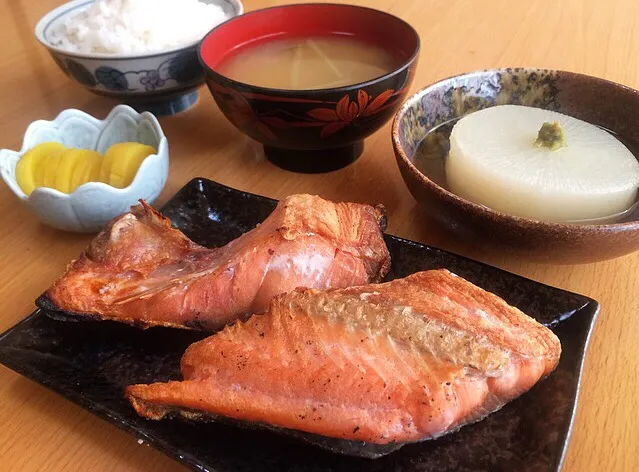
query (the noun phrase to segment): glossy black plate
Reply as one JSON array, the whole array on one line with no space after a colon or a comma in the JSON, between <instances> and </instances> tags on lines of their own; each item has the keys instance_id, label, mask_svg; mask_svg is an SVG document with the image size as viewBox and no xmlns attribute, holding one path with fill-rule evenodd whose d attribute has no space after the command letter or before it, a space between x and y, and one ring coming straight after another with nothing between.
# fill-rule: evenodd
<instances>
[{"instance_id":1,"label":"glossy black plate","mask_svg":"<svg viewBox=\"0 0 639 472\"><path fill-rule=\"evenodd\" d=\"M467 471L473 470L532 471L559 470L566 449L575 410L583 361L591 330L599 309L598 303L586 297L547 286L463 257L388 235L386 239L392 256L390 279L433 268L446 268L501 297L552 328L561 340L563 351L559 368L530 391L484 420L437 440L408 445L393 453L375 460L336 455L288 437L264 430L251 430L220 423L191 423L176 419L157 422L139 418L122 395L125 385L179 379L179 360L187 346L206 334L159 328L144 331L112 322L65 322L52 319L39 310L0 336L0 363L47 387L195 469L222 472L257 471L342 472ZM195 179L178 192L161 210L182 230L198 243L208 246L222 245L250 229L269 215L275 204L274 200L234 190L204 179Z\"/></svg>"}]
</instances>

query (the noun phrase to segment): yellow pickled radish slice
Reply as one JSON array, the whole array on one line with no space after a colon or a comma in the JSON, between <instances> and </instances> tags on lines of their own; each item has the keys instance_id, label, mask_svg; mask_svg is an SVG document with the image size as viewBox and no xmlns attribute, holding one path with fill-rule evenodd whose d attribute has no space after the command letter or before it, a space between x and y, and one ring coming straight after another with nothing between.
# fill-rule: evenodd
<instances>
[{"instance_id":1,"label":"yellow pickled radish slice","mask_svg":"<svg viewBox=\"0 0 639 472\"><path fill-rule=\"evenodd\" d=\"M78 176L78 180L74 180L74 189L88 182L96 182L100 181L100 169L102 164L103 158L98 152L92 152L86 156L87 158L79 170Z\"/></svg>"},{"instance_id":2,"label":"yellow pickled radish slice","mask_svg":"<svg viewBox=\"0 0 639 472\"><path fill-rule=\"evenodd\" d=\"M98 170L102 160L101 156L98 152L90 150L79 150L80 159L72 169L72 173L69 182L69 191L71 192L85 183L96 180L94 177L96 173L94 169L98 168ZM61 168L58 173L61 173Z\"/></svg>"},{"instance_id":3,"label":"yellow pickled radish slice","mask_svg":"<svg viewBox=\"0 0 639 472\"><path fill-rule=\"evenodd\" d=\"M35 168L34 179L36 184L36 188L44 186L44 179L45 171L46 165L45 167L44 161L40 161L38 166ZM61 154L64 151L60 151Z\"/></svg>"},{"instance_id":4,"label":"yellow pickled radish slice","mask_svg":"<svg viewBox=\"0 0 639 472\"><path fill-rule=\"evenodd\" d=\"M55 184L57 189L65 193L69 193L76 187L73 187L73 175L75 168L87 160L92 153L99 154L94 151L83 149L67 149L62 155L60 165L57 171Z\"/></svg>"},{"instance_id":5,"label":"yellow pickled radish slice","mask_svg":"<svg viewBox=\"0 0 639 472\"><path fill-rule=\"evenodd\" d=\"M103 159L104 159L102 155L98 155L96 158L92 159L92 164L89 166L85 182L97 182L101 180L99 180L101 167Z\"/></svg>"},{"instance_id":6,"label":"yellow pickled radish slice","mask_svg":"<svg viewBox=\"0 0 639 472\"><path fill-rule=\"evenodd\" d=\"M58 153L60 154L50 156L50 157L42 161L41 165L44 169L43 170L43 179L42 186L56 189L55 185L57 177L57 173L61 163L61 159L64 152Z\"/></svg>"},{"instance_id":7,"label":"yellow pickled radish slice","mask_svg":"<svg viewBox=\"0 0 639 472\"><path fill-rule=\"evenodd\" d=\"M54 142L46 142L35 146L24 154L18 162L16 168L16 180L21 189L28 195L36 188L43 185L44 167L44 161L49 158L60 155L65 150L65 146L60 143Z\"/></svg>"},{"instance_id":8,"label":"yellow pickled radish slice","mask_svg":"<svg viewBox=\"0 0 639 472\"><path fill-rule=\"evenodd\" d=\"M47 168L51 166L51 161L47 162L47 159L42 159L39 163L35 170L35 176L36 188L45 186L45 176L48 172ZM62 154L62 153L68 148L64 147L52 153L47 156L51 159L55 158L55 159L59 158Z\"/></svg>"},{"instance_id":9,"label":"yellow pickled radish slice","mask_svg":"<svg viewBox=\"0 0 639 472\"><path fill-rule=\"evenodd\" d=\"M110 153L109 150L114 146L111 146L106 152L103 156L99 171L98 181L109 184L111 168L115 158L115 153Z\"/></svg>"},{"instance_id":10,"label":"yellow pickled radish slice","mask_svg":"<svg viewBox=\"0 0 639 472\"><path fill-rule=\"evenodd\" d=\"M87 168L92 162L88 160L82 160L77 164L73 170L71 178L71 188L74 189L81 185L85 182L84 178Z\"/></svg>"},{"instance_id":11,"label":"yellow pickled radish slice","mask_svg":"<svg viewBox=\"0 0 639 472\"><path fill-rule=\"evenodd\" d=\"M124 188L131 184L140 166L145 158L156 152L154 148L150 146L138 143L127 142L125 143L118 143L111 146L105 154L105 160L111 160L110 165L109 179L108 183L113 186L119 188Z\"/></svg>"}]
</instances>

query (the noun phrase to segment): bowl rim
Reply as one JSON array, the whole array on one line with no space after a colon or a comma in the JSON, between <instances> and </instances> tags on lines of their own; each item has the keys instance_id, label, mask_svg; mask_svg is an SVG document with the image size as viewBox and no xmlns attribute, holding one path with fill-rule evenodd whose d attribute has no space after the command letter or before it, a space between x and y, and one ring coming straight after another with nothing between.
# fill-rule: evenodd
<instances>
[{"instance_id":1,"label":"bowl rim","mask_svg":"<svg viewBox=\"0 0 639 472\"><path fill-rule=\"evenodd\" d=\"M432 90L456 79L496 72L506 72L519 69L529 72L554 73L602 82L608 86L619 88L639 94L639 91L628 86L605 79L580 73L561 70L531 67L501 67L503 68L481 69L450 76L433 82L417 91L408 98L398 110L393 118L391 129L391 137L396 160L401 161L426 185L451 202L484 217L491 217L502 223L506 222L528 227L532 226L554 232L578 231L586 233L590 232L639 230L639 220L618 223L578 225L565 223L544 221L507 214L470 201L459 196L439 185L430 179L410 160L400 141L399 134L399 123L413 105Z\"/></svg>"},{"instance_id":2,"label":"bowl rim","mask_svg":"<svg viewBox=\"0 0 639 472\"><path fill-rule=\"evenodd\" d=\"M72 57L84 59L103 60L121 60L144 59L162 56L195 48L201 43L202 39L191 42L185 45L159 51L151 51L147 53L130 53L126 54L110 53L89 53L74 51L70 51L52 44L44 37L44 32L52 21L80 7L95 1L96 0L71 0L60 5L46 13L37 23L34 30L35 39L49 50L61 54ZM224 23L236 17L244 14L244 6L241 0L223 0L233 5L237 9L237 13L225 19L220 24Z\"/></svg>"},{"instance_id":3,"label":"bowl rim","mask_svg":"<svg viewBox=\"0 0 639 472\"><path fill-rule=\"evenodd\" d=\"M257 93L270 94L276 94L284 96L298 96L302 93L306 96L317 96L329 93L347 93L381 82L398 74L411 67L419 56L421 48L421 39L415 28L406 21L390 13L375 8L345 3L315 2L308 3L296 3L280 5L255 10L241 15L242 18L263 13L272 10L292 9L302 7L321 7L328 6L348 9L373 11L403 24L414 35L416 42L415 49L409 58L400 65L389 72L369 80L338 87L315 89L289 89L273 88L254 85L232 79L216 71L207 64L202 56L202 46L209 36L215 34L216 30L227 23L234 21L240 21L240 15L233 17L211 29L202 39L197 49L198 58L203 69L217 78L229 82L234 86L238 86L250 89Z\"/></svg>"},{"instance_id":4,"label":"bowl rim","mask_svg":"<svg viewBox=\"0 0 639 472\"><path fill-rule=\"evenodd\" d=\"M133 187L139 184L148 167L168 156L168 141L156 117L149 112L138 112L128 105L120 104L111 109L104 119L99 119L92 115L81 110L72 108L63 110L51 120L37 120L29 124L23 136L23 141L20 150L16 151L5 149L1 150L15 153L21 157L31 148L26 141L27 132L34 124L41 122L52 124L68 116L77 117L88 120L102 128L112 121L116 115L125 114L135 118L137 123L143 118L148 120L158 135L158 144L156 152L147 156L140 165L132 181L128 186L121 188L112 186L103 182L91 181L84 183L69 193L65 193L53 188L44 186L35 188L30 195L26 195L15 179L4 182L22 202L28 203L34 195L47 195L58 200L72 200L81 190L85 192L87 188L95 188L117 195L123 195L129 193Z\"/></svg>"}]
</instances>

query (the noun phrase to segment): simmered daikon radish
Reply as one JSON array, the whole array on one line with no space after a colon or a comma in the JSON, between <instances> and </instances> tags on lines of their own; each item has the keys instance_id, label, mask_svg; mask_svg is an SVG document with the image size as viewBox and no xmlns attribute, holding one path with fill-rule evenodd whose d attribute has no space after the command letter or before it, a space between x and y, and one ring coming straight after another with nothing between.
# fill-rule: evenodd
<instances>
[{"instance_id":1,"label":"simmered daikon radish","mask_svg":"<svg viewBox=\"0 0 639 472\"><path fill-rule=\"evenodd\" d=\"M606 217L625 211L636 202L639 183L639 161L618 139L599 127L560 113L524 106L504 105L489 108L469 114L456 123L450 137L450 151L446 164L446 175L450 189L459 196L501 212L540 220L562 222Z\"/></svg>"}]
</instances>

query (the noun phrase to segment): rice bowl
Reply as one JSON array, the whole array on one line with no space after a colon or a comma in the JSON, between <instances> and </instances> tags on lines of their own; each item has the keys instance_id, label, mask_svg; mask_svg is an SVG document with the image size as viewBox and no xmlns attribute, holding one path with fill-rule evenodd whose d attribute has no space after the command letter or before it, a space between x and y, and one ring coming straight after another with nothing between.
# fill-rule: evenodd
<instances>
[{"instance_id":1,"label":"rice bowl","mask_svg":"<svg viewBox=\"0 0 639 472\"><path fill-rule=\"evenodd\" d=\"M204 74L197 57L197 48L201 38L191 41L181 34L171 34L172 38L180 37L180 42L189 41L186 45L172 46L165 44L163 49L157 50L153 47L150 52L130 52L126 53L73 51L64 47L56 33L68 19L86 10L93 4L93 0L73 0L54 9L41 18L35 28L36 39L47 49L58 66L65 74L88 90L95 94L108 96L130 105L138 111L149 111L156 115L175 114L188 108L197 102L198 97L197 90L204 82ZM203 3L213 4L223 10L225 20L243 14L243 6L240 0L203 0ZM181 22L190 26L190 20ZM151 46L157 46L154 39Z\"/></svg>"}]
</instances>

